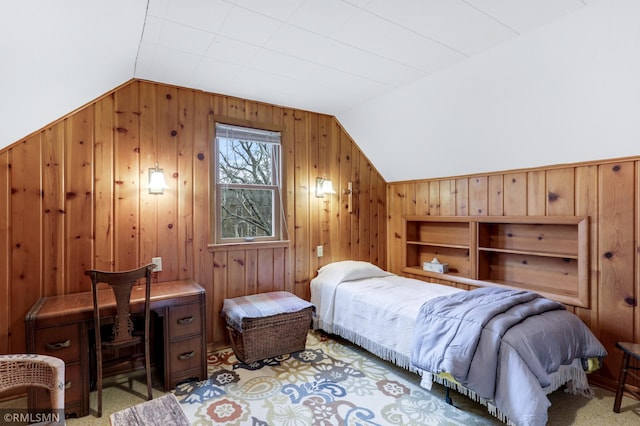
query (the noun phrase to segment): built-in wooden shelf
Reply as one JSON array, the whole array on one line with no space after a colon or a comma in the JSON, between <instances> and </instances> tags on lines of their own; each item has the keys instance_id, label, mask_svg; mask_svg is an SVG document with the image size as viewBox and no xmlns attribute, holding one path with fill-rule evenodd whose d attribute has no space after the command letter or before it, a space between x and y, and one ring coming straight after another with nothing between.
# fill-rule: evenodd
<instances>
[{"instance_id":1,"label":"built-in wooden shelf","mask_svg":"<svg viewBox=\"0 0 640 426\"><path fill-rule=\"evenodd\" d=\"M405 262L403 272L430 279L474 286L486 286L491 285L532 290L550 298L572 306L589 307L588 240L588 218L571 216L528 216L524 217L492 216L477 217L443 216L406 216L405 221ZM422 270L422 263L429 262L434 258L449 265L449 273L441 274Z\"/></svg>"}]
</instances>

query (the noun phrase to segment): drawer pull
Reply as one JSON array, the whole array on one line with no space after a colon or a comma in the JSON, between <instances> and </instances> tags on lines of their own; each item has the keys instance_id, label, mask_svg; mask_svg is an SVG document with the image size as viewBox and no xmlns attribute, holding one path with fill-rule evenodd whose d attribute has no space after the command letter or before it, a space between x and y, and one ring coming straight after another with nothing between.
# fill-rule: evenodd
<instances>
[{"instance_id":1,"label":"drawer pull","mask_svg":"<svg viewBox=\"0 0 640 426\"><path fill-rule=\"evenodd\" d=\"M176 322L180 325L186 325L192 323L194 319L194 316L190 316L188 317L179 318Z\"/></svg>"},{"instance_id":2,"label":"drawer pull","mask_svg":"<svg viewBox=\"0 0 640 426\"><path fill-rule=\"evenodd\" d=\"M67 390L71 388L72 384L72 382L71 381L67 381L66 383L65 381L64 389Z\"/></svg>"},{"instance_id":3,"label":"drawer pull","mask_svg":"<svg viewBox=\"0 0 640 426\"><path fill-rule=\"evenodd\" d=\"M191 358L195 355L195 351L193 349L192 351L181 354L178 356L179 360L186 360Z\"/></svg>"},{"instance_id":4,"label":"drawer pull","mask_svg":"<svg viewBox=\"0 0 640 426\"><path fill-rule=\"evenodd\" d=\"M65 340L67 341L55 343L50 343L46 344L46 348L51 351L58 350L70 347L71 343L70 339Z\"/></svg>"}]
</instances>

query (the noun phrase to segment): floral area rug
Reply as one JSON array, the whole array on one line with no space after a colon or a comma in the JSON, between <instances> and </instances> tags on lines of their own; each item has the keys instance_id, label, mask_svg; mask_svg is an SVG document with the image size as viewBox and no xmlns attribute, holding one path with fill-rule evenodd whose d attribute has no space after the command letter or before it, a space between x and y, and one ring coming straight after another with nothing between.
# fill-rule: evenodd
<instances>
[{"instance_id":1,"label":"floral area rug","mask_svg":"<svg viewBox=\"0 0 640 426\"><path fill-rule=\"evenodd\" d=\"M449 405L441 398L419 387L417 374L413 382L395 371L393 367L373 356L332 339L321 332L311 331L308 336L306 350L249 364L239 363L230 348L210 354L208 358L208 380L182 384L177 387L175 393L183 409L193 425L301 426L306 425L330 426L339 425L466 425L486 424L483 419Z\"/></svg>"}]
</instances>

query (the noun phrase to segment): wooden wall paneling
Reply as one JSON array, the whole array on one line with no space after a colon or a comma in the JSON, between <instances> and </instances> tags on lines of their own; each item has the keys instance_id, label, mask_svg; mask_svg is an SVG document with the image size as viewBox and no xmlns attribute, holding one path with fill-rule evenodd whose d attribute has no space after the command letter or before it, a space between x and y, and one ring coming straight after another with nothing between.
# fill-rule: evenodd
<instances>
[{"instance_id":1,"label":"wooden wall paneling","mask_svg":"<svg viewBox=\"0 0 640 426\"><path fill-rule=\"evenodd\" d=\"M231 118L240 119L246 119L245 109L245 105L246 101L242 99L234 97L229 96L225 97L227 102L227 110L226 115Z\"/></svg>"},{"instance_id":2,"label":"wooden wall paneling","mask_svg":"<svg viewBox=\"0 0 640 426\"><path fill-rule=\"evenodd\" d=\"M42 167L41 177L43 212L42 257L42 280L41 295L48 296L64 293L65 288L63 275L65 270L65 219L64 170L65 126L63 120L46 129L41 133Z\"/></svg>"},{"instance_id":3,"label":"wooden wall paneling","mask_svg":"<svg viewBox=\"0 0 640 426\"><path fill-rule=\"evenodd\" d=\"M504 175L503 185L504 189L504 194L503 198L504 202L504 215L509 216L525 216L527 213L527 174L523 172L518 173L508 173Z\"/></svg>"},{"instance_id":4,"label":"wooden wall paneling","mask_svg":"<svg viewBox=\"0 0 640 426\"><path fill-rule=\"evenodd\" d=\"M471 216L483 216L488 214L488 176L477 176L469 179L469 211Z\"/></svg>"},{"instance_id":5,"label":"wooden wall paneling","mask_svg":"<svg viewBox=\"0 0 640 426\"><path fill-rule=\"evenodd\" d=\"M257 103L257 107L255 120L258 122L262 122L275 124L280 125L282 124L282 109L273 106L268 104L262 103Z\"/></svg>"},{"instance_id":6,"label":"wooden wall paneling","mask_svg":"<svg viewBox=\"0 0 640 426\"><path fill-rule=\"evenodd\" d=\"M358 191L355 198L358 198L358 239L356 245L358 249L358 253L357 258L364 261L371 261L370 247L371 229L371 201L370 197L371 189L371 173L370 165L365 156L358 150L359 180ZM344 191L344 188L339 189Z\"/></svg>"},{"instance_id":7,"label":"wooden wall paneling","mask_svg":"<svg viewBox=\"0 0 640 426\"><path fill-rule=\"evenodd\" d=\"M331 241L331 224L332 212L331 208L333 203L334 195L330 195L323 198L317 198L314 196L310 196L313 204L314 198L317 205L317 209L318 244L323 246L323 257L317 258L311 272L311 277L316 276L316 270L330 262L332 252ZM331 117L326 115L320 115L318 118L318 138L317 142L318 152L317 175L314 177L322 177L325 173L332 183L335 179L331 173L332 153L332 146L331 142L332 138L333 123ZM315 184L315 178L311 175L311 185ZM312 188L311 192L315 192Z\"/></svg>"},{"instance_id":8,"label":"wooden wall paneling","mask_svg":"<svg viewBox=\"0 0 640 426\"><path fill-rule=\"evenodd\" d=\"M296 255L296 244L297 232L295 218L296 196L297 196L296 185L296 165L295 123L294 110L290 109L283 109L283 124L285 129L281 135L283 171L282 179L284 215L286 223L290 249L285 252L287 259L283 259L287 265L295 265L295 258L290 258ZM294 292L295 270L287 269L285 277L285 291Z\"/></svg>"},{"instance_id":9,"label":"wooden wall paneling","mask_svg":"<svg viewBox=\"0 0 640 426\"><path fill-rule=\"evenodd\" d=\"M321 165L321 154L319 124L317 115L313 114L309 114L308 119L307 131L308 151L308 179L307 190L309 225L309 272L317 271L320 260L317 255L317 246L322 243L322 209L326 200L330 200L331 196L327 194L324 198L317 198L315 195L315 187L316 177L322 176ZM325 176L330 179L328 175Z\"/></svg>"},{"instance_id":10,"label":"wooden wall paneling","mask_svg":"<svg viewBox=\"0 0 640 426\"><path fill-rule=\"evenodd\" d=\"M114 138L116 133L115 128L115 93L97 101L94 108L94 137L93 160L93 214L94 218L93 229L93 268L111 271L114 266L114 207L115 203L114 184ZM86 283L84 289L88 292L91 288L89 283Z\"/></svg>"},{"instance_id":11,"label":"wooden wall paneling","mask_svg":"<svg viewBox=\"0 0 640 426\"><path fill-rule=\"evenodd\" d=\"M164 195L150 194L148 190L148 170L154 167L159 160L158 155L159 150L158 141L158 125L159 115L157 110L158 102L157 84L145 82L139 82L140 124L140 189L139 193L140 215L139 238L140 266L151 262L152 257L158 257L158 230L159 226L158 219L158 202ZM155 272L154 279L165 276L164 272ZM159 167L165 167L164 163ZM163 270L166 268L163 262ZM166 262L168 267L168 258Z\"/></svg>"},{"instance_id":12,"label":"wooden wall paneling","mask_svg":"<svg viewBox=\"0 0 640 426\"><path fill-rule=\"evenodd\" d=\"M295 171L294 178L296 183L294 216L295 226L295 264L294 289L293 294L306 294L305 286L309 285L309 279L311 248L311 233L309 219L310 192L309 188L311 180L309 166L309 152L310 148L306 142L308 135L308 118L307 113L300 111L294 111L294 118Z\"/></svg>"},{"instance_id":13,"label":"wooden wall paneling","mask_svg":"<svg viewBox=\"0 0 640 426\"><path fill-rule=\"evenodd\" d=\"M115 270L126 270L136 268L139 264L139 196L141 187L140 183L139 138L139 107L138 84L132 84L123 87L116 93L115 104L116 115L115 120L116 130L114 143L115 205L114 238Z\"/></svg>"},{"instance_id":14,"label":"wooden wall paneling","mask_svg":"<svg viewBox=\"0 0 640 426\"><path fill-rule=\"evenodd\" d=\"M387 229L390 249L387 256L387 269L392 272L397 273L401 272L404 257L404 253L401 242L405 233L403 216L406 195L406 185L401 183L388 185L387 205L388 213Z\"/></svg>"},{"instance_id":15,"label":"wooden wall paneling","mask_svg":"<svg viewBox=\"0 0 640 426\"><path fill-rule=\"evenodd\" d=\"M41 147L41 133L37 133L12 147L10 161L11 172L10 181L11 188L10 215L11 250L10 255L11 269L10 282L12 287L10 305L11 322L9 328L9 353L19 353L26 350L24 321L27 312L42 294L42 251L43 213L41 178L42 174Z\"/></svg>"},{"instance_id":16,"label":"wooden wall paneling","mask_svg":"<svg viewBox=\"0 0 640 426\"><path fill-rule=\"evenodd\" d=\"M589 291L590 309L580 308L576 308L576 313L590 328L596 336L600 335L599 323L598 318L599 313L597 308L599 288L598 257L598 226L599 222L598 205L598 168L594 166L575 167L575 214L579 216L587 216L589 220Z\"/></svg>"},{"instance_id":17,"label":"wooden wall paneling","mask_svg":"<svg viewBox=\"0 0 640 426\"><path fill-rule=\"evenodd\" d=\"M348 212L347 199L347 195L338 190L337 196L340 201L340 215L339 219L340 233L340 242L338 259L353 259L352 254L352 240L351 242L352 231L351 227L352 223L351 216ZM344 131L340 131L340 151L339 151L340 165L339 177L337 180L337 188L346 187L348 181L352 180L352 150L351 141Z\"/></svg>"},{"instance_id":18,"label":"wooden wall paneling","mask_svg":"<svg viewBox=\"0 0 640 426\"><path fill-rule=\"evenodd\" d=\"M574 215L575 209L575 168L561 168L557 169L548 170L546 174L546 197L547 201L546 214L550 216L565 215Z\"/></svg>"},{"instance_id":19,"label":"wooden wall paneling","mask_svg":"<svg viewBox=\"0 0 640 426\"><path fill-rule=\"evenodd\" d=\"M256 293L262 293L274 291L274 272L275 268L274 249L262 249L257 251L257 284Z\"/></svg>"},{"instance_id":20,"label":"wooden wall paneling","mask_svg":"<svg viewBox=\"0 0 640 426\"><path fill-rule=\"evenodd\" d=\"M445 215L452 216L456 214L456 185L455 180L448 179L439 181L439 186L440 202L439 200L440 214Z\"/></svg>"},{"instance_id":21,"label":"wooden wall paneling","mask_svg":"<svg viewBox=\"0 0 640 426\"><path fill-rule=\"evenodd\" d=\"M0 303L0 353L4 354L9 352L10 307L9 300L11 300L10 269L10 236L9 229L10 195L9 151L0 152L0 300L4 300L6 303Z\"/></svg>"},{"instance_id":22,"label":"wooden wall paneling","mask_svg":"<svg viewBox=\"0 0 640 426\"><path fill-rule=\"evenodd\" d=\"M599 215L600 220L598 240L598 258L593 260L599 263L601 281L599 289L597 310L607 314L599 317L600 334L599 338L608 350L609 354L601 374L607 377L617 377L620 360L620 351L613 349L616 341L633 341L634 335L633 325L636 300L634 281L634 267L637 255L634 241L635 233L629 231L634 229L634 198L628 195L635 193L635 165L631 161L600 165L599 174Z\"/></svg>"},{"instance_id":23,"label":"wooden wall paneling","mask_svg":"<svg viewBox=\"0 0 640 426\"><path fill-rule=\"evenodd\" d=\"M349 136L346 140L351 148L350 161L350 176L347 181L341 181L336 191L340 194L344 195L345 210L343 210L350 219L350 227L351 235L349 239L350 252L349 259L360 260L359 255L359 240L361 232L359 214L360 216L360 190L361 186L360 167L360 158L359 151ZM349 212L349 194L344 191L348 186L348 181L352 182L352 186L357 192L351 196L351 212Z\"/></svg>"},{"instance_id":24,"label":"wooden wall paneling","mask_svg":"<svg viewBox=\"0 0 640 426\"><path fill-rule=\"evenodd\" d=\"M340 193L331 196L327 205L329 221L329 235L328 250L325 251L324 264L337 260L341 260L340 251L342 235L340 225L340 218L342 215L342 206ZM341 161L340 154L340 135L343 130L339 125L333 116L330 121L330 133L328 149L328 162L327 166L329 175L336 186L340 185L340 165Z\"/></svg>"},{"instance_id":25,"label":"wooden wall paneling","mask_svg":"<svg viewBox=\"0 0 640 426\"><path fill-rule=\"evenodd\" d=\"M242 249L227 251L226 271L227 273L226 282L227 291L226 298L232 298L248 294L250 294L247 287L247 263L246 258L248 250Z\"/></svg>"},{"instance_id":26,"label":"wooden wall paneling","mask_svg":"<svg viewBox=\"0 0 640 426\"><path fill-rule=\"evenodd\" d=\"M64 165L65 209L65 266L62 270L66 278L65 293L73 293L87 290L89 286L89 279L84 274L85 270L92 268L93 228L94 201L93 196L93 174L92 169L94 154L94 106L91 105L66 119L66 137L64 153L65 157Z\"/></svg>"},{"instance_id":27,"label":"wooden wall paneling","mask_svg":"<svg viewBox=\"0 0 640 426\"><path fill-rule=\"evenodd\" d=\"M545 187L546 189L545 179L546 175L544 171L537 170L535 171L528 172L527 177L527 215L536 216L544 216L546 213L546 196Z\"/></svg>"},{"instance_id":28,"label":"wooden wall paneling","mask_svg":"<svg viewBox=\"0 0 640 426\"><path fill-rule=\"evenodd\" d=\"M177 169L178 162L177 157L178 137L180 130L178 115L178 89L174 87L166 87L159 91L157 96L158 104L157 133L158 159L160 166L164 171L166 181L169 188L165 190L163 194L158 196L158 218L157 255L163 259L163 271L157 275L163 281L178 279L179 274L178 257L178 247L181 243L178 239L178 220L179 214L177 210L178 204L177 178L178 174ZM147 263L152 259L141 259L141 262Z\"/></svg>"},{"instance_id":29,"label":"wooden wall paneling","mask_svg":"<svg viewBox=\"0 0 640 426\"><path fill-rule=\"evenodd\" d=\"M503 175L490 175L488 178L488 215L501 216L504 214L504 179Z\"/></svg>"},{"instance_id":30,"label":"wooden wall paneling","mask_svg":"<svg viewBox=\"0 0 640 426\"><path fill-rule=\"evenodd\" d=\"M405 185L405 191L406 197L403 198L404 203L402 207L402 211L403 215L414 215L416 211L416 182L412 182ZM432 196L431 192L432 190L431 183L429 189L430 193L429 197L431 201Z\"/></svg>"},{"instance_id":31,"label":"wooden wall paneling","mask_svg":"<svg viewBox=\"0 0 640 426\"><path fill-rule=\"evenodd\" d=\"M456 216L466 216L470 215L469 202L469 178L460 178L455 180L456 190Z\"/></svg>"},{"instance_id":32,"label":"wooden wall paneling","mask_svg":"<svg viewBox=\"0 0 640 426\"><path fill-rule=\"evenodd\" d=\"M369 221L369 257L371 262L379 266L381 259L380 251L380 246L385 246L385 239L380 240L381 237L379 233L380 227L380 212L379 189L380 185L377 174L374 170L372 165L368 162L368 171L370 179L369 208L369 216L367 220Z\"/></svg>"},{"instance_id":33,"label":"wooden wall paneling","mask_svg":"<svg viewBox=\"0 0 640 426\"><path fill-rule=\"evenodd\" d=\"M179 269L178 274L178 279L186 279L193 276L194 266L194 211L193 207L194 193L194 172L193 174L195 121L196 111L194 104L194 90L183 90L178 93L179 131L178 136L176 189L178 202L177 209L178 242L177 253ZM207 116L204 112L200 111L198 115Z\"/></svg>"},{"instance_id":34,"label":"wooden wall paneling","mask_svg":"<svg viewBox=\"0 0 640 426\"><path fill-rule=\"evenodd\" d=\"M244 259L242 265L244 269L244 279L245 285L244 294L256 294L258 286L257 269L258 249L245 249L244 252ZM271 250L270 248L265 250Z\"/></svg>"},{"instance_id":35,"label":"wooden wall paneling","mask_svg":"<svg viewBox=\"0 0 640 426\"><path fill-rule=\"evenodd\" d=\"M227 339L227 335L225 325L221 319L220 313L222 309L224 299L228 297L233 297L237 294L235 288L230 294L229 281L227 274L229 258L227 251L217 251L213 253L213 275L212 279L213 285L211 290L207 294L207 317L210 318L207 323L209 336L207 341L215 343L223 342Z\"/></svg>"},{"instance_id":36,"label":"wooden wall paneling","mask_svg":"<svg viewBox=\"0 0 640 426\"><path fill-rule=\"evenodd\" d=\"M245 101L245 118L252 122L268 122L271 120L261 120L258 113L259 111L259 103L254 101Z\"/></svg>"},{"instance_id":37,"label":"wooden wall paneling","mask_svg":"<svg viewBox=\"0 0 640 426\"><path fill-rule=\"evenodd\" d=\"M377 190L378 198L377 196L378 208L378 229L377 233L378 237L376 240L378 245L378 265L384 268L387 263L388 252L387 249L387 234L388 236L387 223L388 218L387 209L387 184L381 175L377 174L377 179L378 183Z\"/></svg>"},{"instance_id":38,"label":"wooden wall paneling","mask_svg":"<svg viewBox=\"0 0 640 426\"><path fill-rule=\"evenodd\" d=\"M207 342L214 342L214 331L220 321L214 310L214 255L209 251L211 210L210 198L210 170L212 153L210 144L213 137L212 128L213 124L213 96L196 91L194 101L195 109L194 122L192 163L193 163L192 183L193 191L193 231L194 239L193 246L194 252L193 256L194 260L192 279L198 283L205 289L206 299Z\"/></svg>"},{"instance_id":39,"label":"wooden wall paneling","mask_svg":"<svg viewBox=\"0 0 640 426\"><path fill-rule=\"evenodd\" d=\"M429 183L429 210L431 215L435 215L437 216L441 215L440 206L440 182L436 180ZM413 214L408 212L407 212L407 214Z\"/></svg>"},{"instance_id":40,"label":"wooden wall paneling","mask_svg":"<svg viewBox=\"0 0 640 426\"><path fill-rule=\"evenodd\" d=\"M289 248L284 248L281 247L273 249L273 263L272 267L273 271L273 291L291 291L291 284L287 281L290 281L290 261L291 257Z\"/></svg>"},{"instance_id":41,"label":"wooden wall paneling","mask_svg":"<svg viewBox=\"0 0 640 426\"><path fill-rule=\"evenodd\" d=\"M431 195L429 188L430 188L430 182L416 182L415 185L415 206L416 206L415 210L417 215L432 215L430 207L431 201L430 197Z\"/></svg>"}]
</instances>

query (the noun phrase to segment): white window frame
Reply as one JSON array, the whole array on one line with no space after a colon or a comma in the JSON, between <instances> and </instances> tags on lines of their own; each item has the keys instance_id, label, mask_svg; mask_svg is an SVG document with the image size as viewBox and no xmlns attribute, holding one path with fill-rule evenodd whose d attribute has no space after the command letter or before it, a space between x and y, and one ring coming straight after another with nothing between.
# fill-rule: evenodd
<instances>
[{"instance_id":1,"label":"white window frame","mask_svg":"<svg viewBox=\"0 0 640 426\"><path fill-rule=\"evenodd\" d=\"M282 150L282 129L273 129L273 126L243 123L239 124L232 122L214 120L213 125L212 162L213 164L211 178L213 193L211 198L212 202L211 215L212 227L214 231L213 244L220 245L242 243L251 243L281 241L283 237L282 232ZM274 147L271 163L272 172L271 176L272 180L271 185L228 183L220 182L219 161L219 150L218 133L222 130L237 128L242 133L243 128L248 133L259 131L270 137L258 138L260 143L272 143ZM258 236L246 238L223 238L222 231L222 207L221 198L224 188L271 190L273 195L272 204L272 224L273 236ZM272 139L278 134L277 142Z\"/></svg>"}]
</instances>

